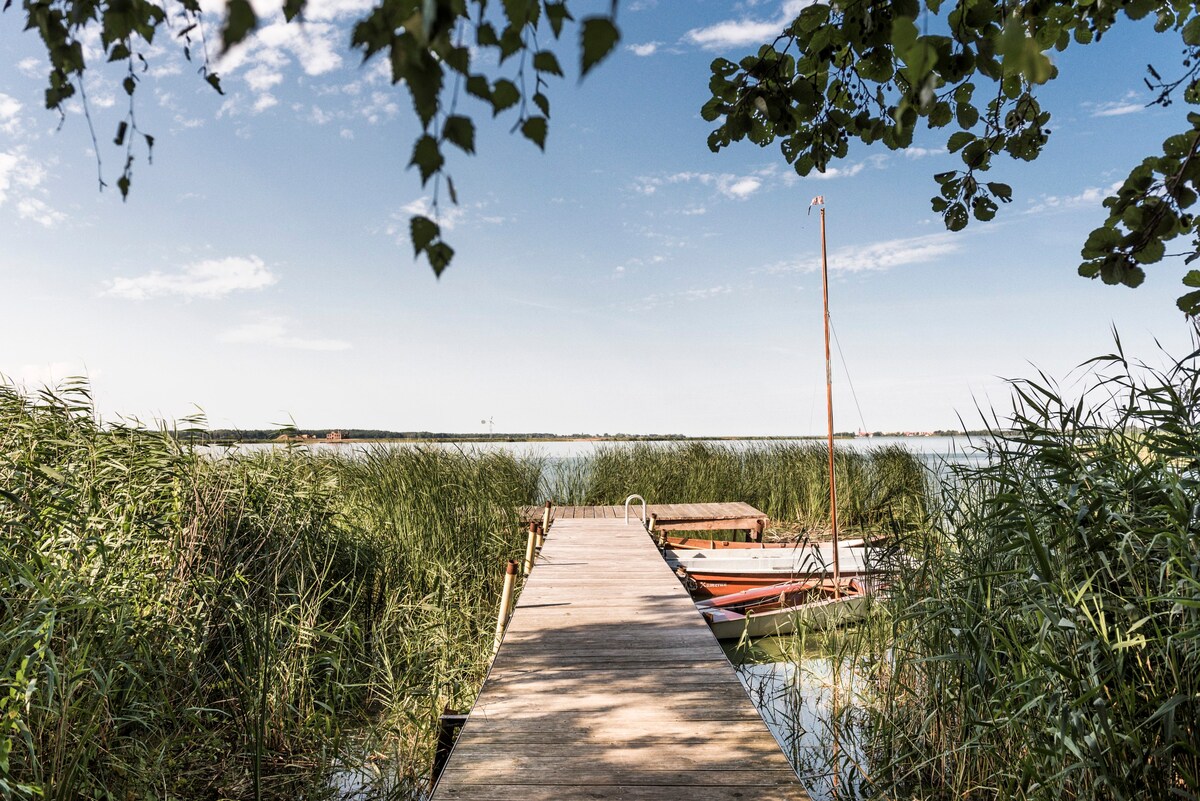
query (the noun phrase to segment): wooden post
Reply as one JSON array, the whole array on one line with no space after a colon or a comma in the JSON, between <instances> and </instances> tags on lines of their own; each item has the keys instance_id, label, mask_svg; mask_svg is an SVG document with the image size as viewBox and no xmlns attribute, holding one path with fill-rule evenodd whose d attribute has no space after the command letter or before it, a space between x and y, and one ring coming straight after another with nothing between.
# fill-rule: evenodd
<instances>
[{"instance_id":1,"label":"wooden post","mask_svg":"<svg viewBox=\"0 0 1200 801\"><path fill-rule=\"evenodd\" d=\"M534 560L535 546L537 537L536 530L536 524L530 523L528 527L527 544L522 570L523 576L529 576L531 572Z\"/></svg>"},{"instance_id":2,"label":"wooden post","mask_svg":"<svg viewBox=\"0 0 1200 801\"><path fill-rule=\"evenodd\" d=\"M756 523L752 538L755 541L759 543L760 547L764 547L763 538L766 520L759 519Z\"/></svg>"},{"instance_id":3,"label":"wooden post","mask_svg":"<svg viewBox=\"0 0 1200 801\"><path fill-rule=\"evenodd\" d=\"M648 527L648 531L652 538L656 541L660 548L665 546L666 542L662 534L660 532L656 537L657 513L651 513L649 518Z\"/></svg>"},{"instance_id":4,"label":"wooden post","mask_svg":"<svg viewBox=\"0 0 1200 801\"><path fill-rule=\"evenodd\" d=\"M535 550L539 551L543 547L545 538L545 531L543 526L539 524L536 524Z\"/></svg>"},{"instance_id":5,"label":"wooden post","mask_svg":"<svg viewBox=\"0 0 1200 801\"><path fill-rule=\"evenodd\" d=\"M546 500L544 510L542 524L543 532L547 534L550 526L550 521L552 505L552 501Z\"/></svg>"},{"instance_id":6,"label":"wooden post","mask_svg":"<svg viewBox=\"0 0 1200 801\"><path fill-rule=\"evenodd\" d=\"M432 772L432 786L436 786L440 778L443 769L452 749L455 739L455 732L465 724L467 715L458 712L447 707L439 718L438 736Z\"/></svg>"},{"instance_id":7,"label":"wooden post","mask_svg":"<svg viewBox=\"0 0 1200 801\"><path fill-rule=\"evenodd\" d=\"M507 625L512 606L513 595L518 567L517 562L509 560L506 565L506 570L495 634L493 656L500 648Z\"/></svg>"}]
</instances>

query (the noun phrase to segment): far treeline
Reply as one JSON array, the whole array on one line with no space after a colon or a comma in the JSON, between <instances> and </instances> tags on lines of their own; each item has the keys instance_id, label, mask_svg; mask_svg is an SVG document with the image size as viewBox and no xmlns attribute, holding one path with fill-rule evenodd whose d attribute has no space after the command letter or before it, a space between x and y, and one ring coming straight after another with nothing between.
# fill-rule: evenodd
<instances>
[{"instance_id":1,"label":"far treeline","mask_svg":"<svg viewBox=\"0 0 1200 801\"><path fill-rule=\"evenodd\" d=\"M595 441L726 441L732 440L763 441L809 439L823 439L825 435L729 436L698 437L679 434L635 434L617 433L591 434L587 433L557 434L539 432L486 434L422 431L400 431L346 428L342 429L217 429L208 430L189 429L176 432L176 438L190 442L215 444L290 441L294 442L317 441L380 441L395 440L421 442L483 442L492 441L515 442L566 441L590 440ZM939 430L929 432L872 432L869 437L984 436L986 431ZM835 438L846 439L863 436L854 432L835 432Z\"/></svg>"}]
</instances>

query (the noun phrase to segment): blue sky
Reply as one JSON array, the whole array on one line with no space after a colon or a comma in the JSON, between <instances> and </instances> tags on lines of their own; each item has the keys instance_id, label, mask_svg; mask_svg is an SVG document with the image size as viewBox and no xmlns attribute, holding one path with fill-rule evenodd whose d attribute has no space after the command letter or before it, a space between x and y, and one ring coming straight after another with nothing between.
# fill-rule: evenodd
<instances>
[{"instance_id":1,"label":"blue sky","mask_svg":"<svg viewBox=\"0 0 1200 801\"><path fill-rule=\"evenodd\" d=\"M906 154L859 146L823 178L796 177L777 150L744 143L712 155L700 113L714 56L741 57L782 25L790 4L640 1L621 5L622 48L582 83L575 80L573 48L559 46L569 76L551 87L552 117L545 155L470 100L479 128L476 158L452 155L450 165L461 203L443 222L458 256L440 280L411 256L406 219L425 202L416 174L405 169L416 128L406 92L347 49L348 27L364 0L312 0L306 30L273 23L221 68L228 96L216 96L172 47L155 48L139 92L138 123L156 138L153 166L139 158L128 203L112 188L98 193L90 135L77 108L63 122L40 106L46 66L16 7L0 19L0 374L30 385L86 372L102 414L172 419L203 409L213 427L263 427L290 420L303 427L363 427L478 432L490 416L497 431L748 435L820 432L824 422L818 223L804 212L815 194L827 200L832 316L857 404L840 363L834 365L838 429L925 430L977 423L976 405L1008 405L1004 377L1031 376L1037 368L1064 379L1075 365L1111 349L1114 325L1131 354L1155 363L1187 353L1190 327L1173 307L1184 269L1179 259L1152 266L1138 291L1078 279L1079 246L1102 218L1105 190L1184 123L1184 106L1146 109L1145 64L1171 65L1177 41L1137 24L1121 24L1101 44L1054 56L1064 76L1041 93L1054 130L1043 158L1031 165L1000 160L991 177L1014 185L1014 201L993 221L950 235L929 209L933 174L959 163L933 135ZM121 155L109 142L121 114L120 71L100 68L87 78L106 176L114 186Z\"/></svg>"}]
</instances>

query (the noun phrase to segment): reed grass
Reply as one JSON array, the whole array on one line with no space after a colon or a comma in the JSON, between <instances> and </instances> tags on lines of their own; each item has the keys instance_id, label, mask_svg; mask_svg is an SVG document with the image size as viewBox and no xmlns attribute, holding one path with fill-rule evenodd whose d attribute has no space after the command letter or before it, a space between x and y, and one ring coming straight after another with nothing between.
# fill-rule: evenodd
<instances>
[{"instance_id":1,"label":"reed grass","mask_svg":"<svg viewBox=\"0 0 1200 801\"><path fill-rule=\"evenodd\" d=\"M871 795L890 798L1117 799L1197 798L1200 794L1200 475L1200 377L1196 353L1164 371L1130 363L1118 348L1118 353L1088 363L1075 400L1046 376L1015 383L1012 420L993 422L984 463L954 466L939 492L944 507L928 528L913 529L902 541L905 557L894 564L893 593L874 623L841 636L839 656L868 681L856 683L857 736L866 735Z\"/></svg>"},{"instance_id":2,"label":"reed grass","mask_svg":"<svg viewBox=\"0 0 1200 801\"><path fill-rule=\"evenodd\" d=\"M812 448L782 444L742 451L720 446L604 449L592 460L551 462L538 457L414 447L374 449L356 459L316 455L299 448L213 455L184 446L172 432L147 430L136 423L101 424L85 384L33 394L0 385L0 799L259 799L328 797L337 771L355 771L360 798L415 798L427 789L437 718L447 708L468 709L486 672L504 563L524 551L517 510L549 497L583 503L619 503L633 490L661 503L745 500L797 525L818 525L827 503L823 456ZM924 471L913 456L885 449L866 455L839 453L839 471L847 476L841 498L849 525L910 525L923 506Z\"/></svg>"},{"instance_id":3,"label":"reed grass","mask_svg":"<svg viewBox=\"0 0 1200 801\"><path fill-rule=\"evenodd\" d=\"M379 450L358 461L316 457L297 451L208 458L180 446L170 434L96 422L85 385L28 397L8 386L0 394L0 798L322 798L331 769L373 758L384 766L372 796L407 798L423 788L432 756L432 732L444 705L467 706L483 677L504 560L520 553L515 510L534 499L542 466L535 460L418 449Z\"/></svg>"},{"instance_id":4,"label":"reed grass","mask_svg":"<svg viewBox=\"0 0 1200 801\"><path fill-rule=\"evenodd\" d=\"M825 444L776 442L749 447L695 442L686 444L658 445L638 444L631 447L602 447L582 467L584 477L572 475L571 492L561 493L577 504L620 504L630 492L639 492L651 502L686 503L745 501L766 513L772 521L810 534L828 530L830 520L828 454ZM834 449L839 523L846 528L886 532L908 530L921 524L929 514L931 473L918 457L903 447L887 446L862 451Z\"/></svg>"}]
</instances>

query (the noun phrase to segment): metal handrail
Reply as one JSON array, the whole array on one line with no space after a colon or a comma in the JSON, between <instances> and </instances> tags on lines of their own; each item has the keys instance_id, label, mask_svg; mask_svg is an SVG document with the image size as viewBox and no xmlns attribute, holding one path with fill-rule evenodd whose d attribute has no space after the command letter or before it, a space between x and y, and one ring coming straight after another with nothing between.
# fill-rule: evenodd
<instances>
[{"instance_id":1,"label":"metal handrail","mask_svg":"<svg viewBox=\"0 0 1200 801\"><path fill-rule=\"evenodd\" d=\"M639 500L642 506L641 517L644 528L647 523L647 505L645 500L641 495L633 494L627 497L625 501L625 523L627 526L629 519L629 509L631 502L635 499Z\"/></svg>"}]
</instances>

